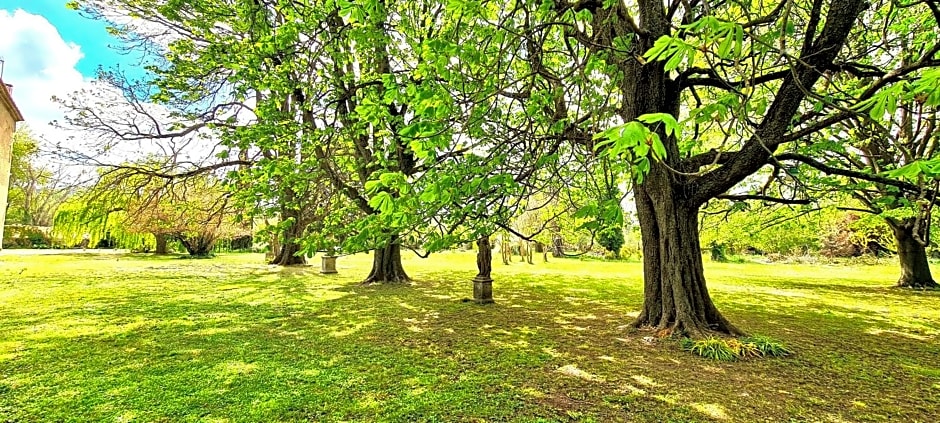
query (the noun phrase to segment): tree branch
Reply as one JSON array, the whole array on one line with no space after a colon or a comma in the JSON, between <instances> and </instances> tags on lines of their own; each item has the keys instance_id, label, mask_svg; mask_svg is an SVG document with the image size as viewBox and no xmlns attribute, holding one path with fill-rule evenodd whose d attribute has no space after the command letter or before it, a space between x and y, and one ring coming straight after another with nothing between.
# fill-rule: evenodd
<instances>
[{"instance_id":1,"label":"tree branch","mask_svg":"<svg viewBox=\"0 0 940 423\"><path fill-rule=\"evenodd\" d=\"M762 195L755 195L751 194L741 195L723 194L715 197L715 198L735 201L757 200L782 204L799 205L804 205L811 204L812 201L808 199L791 199L779 198Z\"/></svg>"}]
</instances>

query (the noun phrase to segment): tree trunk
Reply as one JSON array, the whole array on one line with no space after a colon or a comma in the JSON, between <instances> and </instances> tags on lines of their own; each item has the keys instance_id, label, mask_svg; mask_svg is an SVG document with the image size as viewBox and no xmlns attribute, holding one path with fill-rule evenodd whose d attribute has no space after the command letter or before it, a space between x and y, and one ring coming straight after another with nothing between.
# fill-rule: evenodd
<instances>
[{"instance_id":1,"label":"tree trunk","mask_svg":"<svg viewBox=\"0 0 940 423\"><path fill-rule=\"evenodd\" d=\"M180 234L176 236L176 237L187 251L191 257L198 258L202 258L211 257L216 241L215 234L203 233L189 236Z\"/></svg>"},{"instance_id":2,"label":"tree trunk","mask_svg":"<svg viewBox=\"0 0 940 423\"><path fill-rule=\"evenodd\" d=\"M643 184L639 184L636 191L636 202L643 244L644 280L644 303L641 313L633 324L636 327L649 327L665 336L675 334L702 337L712 334L744 335L722 316L712 302L707 290L703 269L702 253L699 245L698 206L688 203L681 191L676 189L665 170L659 167L657 175L651 174Z\"/></svg>"},{"instance_id":3,"label":"tree trunk","mask_svg":"<svg viewBox=\"0 0 940 423\"><path fill-rule=\"evenodd\" d=\"M906 221L901 223L891 225L896 239L899 260L902 273L897 283L897 287L905 287L922 289L940 287L934 280L931 273L925 247L915 238L913 221Z\"/></svg>"},{"instance_id":4,"label":"tree trunk","mask_svg":"<svg viewBox=\"0 0 940 423\"><path fill-rule=\"evenodd\" d=\"M285 266L298 265L303 265L307 264L306 257L302 254L297 254L300 250L300 239L302 236L305 228L301 227L296 218L289 216L288 217L290 223L281 234L278 244L278 248L269 264Z\"/></svg>"},{"instance_id":5,"label":"tree trunk","mask_svg":"<svg viewBox=\"0 0 940 423\"><path fill-rule=\"evenodd\" d=\"M285 266L298 265L303 265L307 264L306 257L302 254L296 254L301 250L300 241L306 231L306 227L301 218L300 211L296 209L289 203L295 201L295 196L292 190L284 193L286 205L282 205L281 210L281 218L287 225L279 235L278 242L278 248L269 264Z\"/></svg>"},{"instance_id":6,"label":"tree trunk","mask_svg":"<svg viewBox=\"0 0 940 423\"><path fill-rule=\"evenodd\" d=\"M560 258L564 256L564 240L560 235L556 235L553 239L552 249L552 253L553 257Z\"/></svg>"},{"instance_id":7,"label":"tree trunk","mask_svg":"<svg viewBox=\"0 0 940 423\"><path fill-rule=\"evenodd\" d=\"M168 254L167 247L167 236L164 234L154 234L155 238L155 254L162 255Z\"/></svg>"},{"instance_id":8,"label":"tree trunk","mask_svg":"<svg viewBox=\"0 0 940 423\"><path fill-rule=\"evenodd\" d=\"M303 255L297 255L300 246L293 240L285 240L285 243L281 244L281 247L269 264L282 266L301 265L307 264L306 257Z\"/></svg>"},{"instance_id":9,"label":"tree trunk","mask_svg":"<svg viewBox=\"0 0 940 423\"><path fill-rule=\"evenodd\" d=\"M400 245L397 236L393 236L384 247L374 250L374 258L372 270L368 276L363 282L363 284L381 283L405 283L411 280L404 270L401 261Z\"/></svg>"}]
</instances>

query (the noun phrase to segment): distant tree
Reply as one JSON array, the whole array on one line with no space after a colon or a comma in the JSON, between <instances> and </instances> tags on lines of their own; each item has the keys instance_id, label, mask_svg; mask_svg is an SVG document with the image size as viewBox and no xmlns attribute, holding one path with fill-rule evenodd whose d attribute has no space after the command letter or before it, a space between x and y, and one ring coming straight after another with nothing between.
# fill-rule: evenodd
<instances>
[{"instance_id":1,"label":"distant tree","mask_svg":"<svg viewBox=\"0 0 940 423\"><path fill-rule=\"evenodd\" d=\"M66 173L66 169L39 162L40 146L27 126L22 126L14 133L10 181L6 218L7 224L18 224L47 227L52 225L54 215L58 207L75 191L80 175Z\"/></svg>"},{"instance_id":2,"label":"distant tree","mask_svg":"<svg viewBox=\"0 0 940 423\"><path fill-rule=\"evenodd\" d=\"M217 240L250 234L248 230L235 221L235 211L220 180L212 175L203 175L181 179L167 179L160 176L147 175L141 171L148 168L147 163L137 163L122 169L103 170L96 184L70 200L70 206L61 211L56 217L57 232L70 233L73 238L80 233L94 232L110 242L113 237L130 238L129 247L136 248L151 235L155 244L164 243L166 239L177 240L192 257L210 257ZM153 169L162 169L161 164L148 165Z\"/></svg>"},{"instance_id":3,"label":"distant tree","mask_svg":"<svg viewBox=\"0 0 940 423\"><path fill-rule=\"evenodd\" d=\"M874 45L884 42L892 49L891 58L883 57L872 58L873 65L862 65L836 80L853 80L855 76L871 78L880 75L881 62L894 60L901 69L912 69L911 76L855 107L865 113L856 113L832 127L807 137L803 147L781 157L799 164L791 173L797 174L817 192L852 196L854 211L880 216L892 230L902 273L896 286L916 288L940 288L932 276L926 252L931 245L932 212L938 201L940 150L940 131L938 118L940 73L936 68L920 72L917 68L940 64L936 44L936 31L910 30L917 24L901 22L883 29L884 33L860 32L846 54L863 63L870 55ZM940 6L927 2L933 9L933 22L940 22ZM924 48L932 45L932 53L924 54ZM922 13L921 18L931 20L930 14Z\"/></svg>"}]
</instances>

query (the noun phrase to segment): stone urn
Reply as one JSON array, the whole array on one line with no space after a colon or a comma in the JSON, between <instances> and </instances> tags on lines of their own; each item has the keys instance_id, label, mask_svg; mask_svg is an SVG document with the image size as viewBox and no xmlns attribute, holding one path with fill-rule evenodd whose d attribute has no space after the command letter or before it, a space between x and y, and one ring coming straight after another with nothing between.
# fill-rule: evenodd
<instances>
[{"instance_id":1,"label":"stone urn","mask_svg":"<svg viewBox=\"0 0 940 423\"><path fill-rule=\"evenodd\" d=\"M320 273L325 274L337 274L336 266L336 262L337 256L331 255L324 255L321 259L321 269Z\"/></svg>"}]
</instances>

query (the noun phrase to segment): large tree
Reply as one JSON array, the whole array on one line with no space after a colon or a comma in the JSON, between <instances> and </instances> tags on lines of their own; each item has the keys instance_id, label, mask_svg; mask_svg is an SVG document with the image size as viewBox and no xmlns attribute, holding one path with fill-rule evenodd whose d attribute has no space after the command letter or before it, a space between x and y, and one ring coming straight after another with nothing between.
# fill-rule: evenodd
<instances>
[{"instance_id":1,"label":"large tree","mask_svg":"<svg viewBox=\"0 0 940 423\"><path fill-rule=\"evenodd\" d=\"M780 161L774 155L795 145L795 141L812 142L808 136L857 114L851 107L878 94L882 89L936 63L937 44L925 45L920 56L906 63L892 62L872 78L854 78L842 52L853 32L873 31L867 26L856 27L860 15L867 7L881 24L892 24L933 4L893 10L890 4L869 4L860 0L815 0L811 2L782 1L772 4L640 0L634 4L583 0L556 3L543 19L544 25L558 25L565 34L591 51L585 62L615 83L619 104L609 110L624 123L602 133L601 148L634 164L635 197L643 241L645 292L643 308L635 323L668 333L681 332L697 335L713 332L736 334L742 333L718 312L706 288L699 242L698 213L704 203L727 192L766 165ZM833 82L835 75L845 75L856 85L851 91Z\"/></svg>"},{"instance_id":2,"label":"large tree","mask_svg":"<svg viewBox=\"0 0 940 423\"><path fill-rule=\"evenodd\" d=\"M785 157L802 165L797 171L805 175L823 173L823 177L803 178L824 191L847 191L859 205L857 210L881 216L891 229L895 239L901 272L898 287L938 288L931 273L926 251L931 243L932 210L937 202L937 173L934 165L940 158L937 147L940 140L937 117L938 90L935 77L932 86L926 84L936 73L927 72L926 77L916 81L902 81L863 103L868 111L853 116L837 125L813 135L813 141ZM940 15L940 7L929 3L933 10L926 8L911 16L918 18L890 22L879 33L861 32L847 53L853 63L852 74L869 78L884 75L884 69L893 64L908 67L921 60L936 67L940 60L923 52L935 44L935 34L922 25L926 22L936 23ZM876 179L874 175L893 177L902 180ZM842 76L836 82L844 83L850 77ZM890 55L878 53L890 51Z\"/></svg>"}]
</instances>

